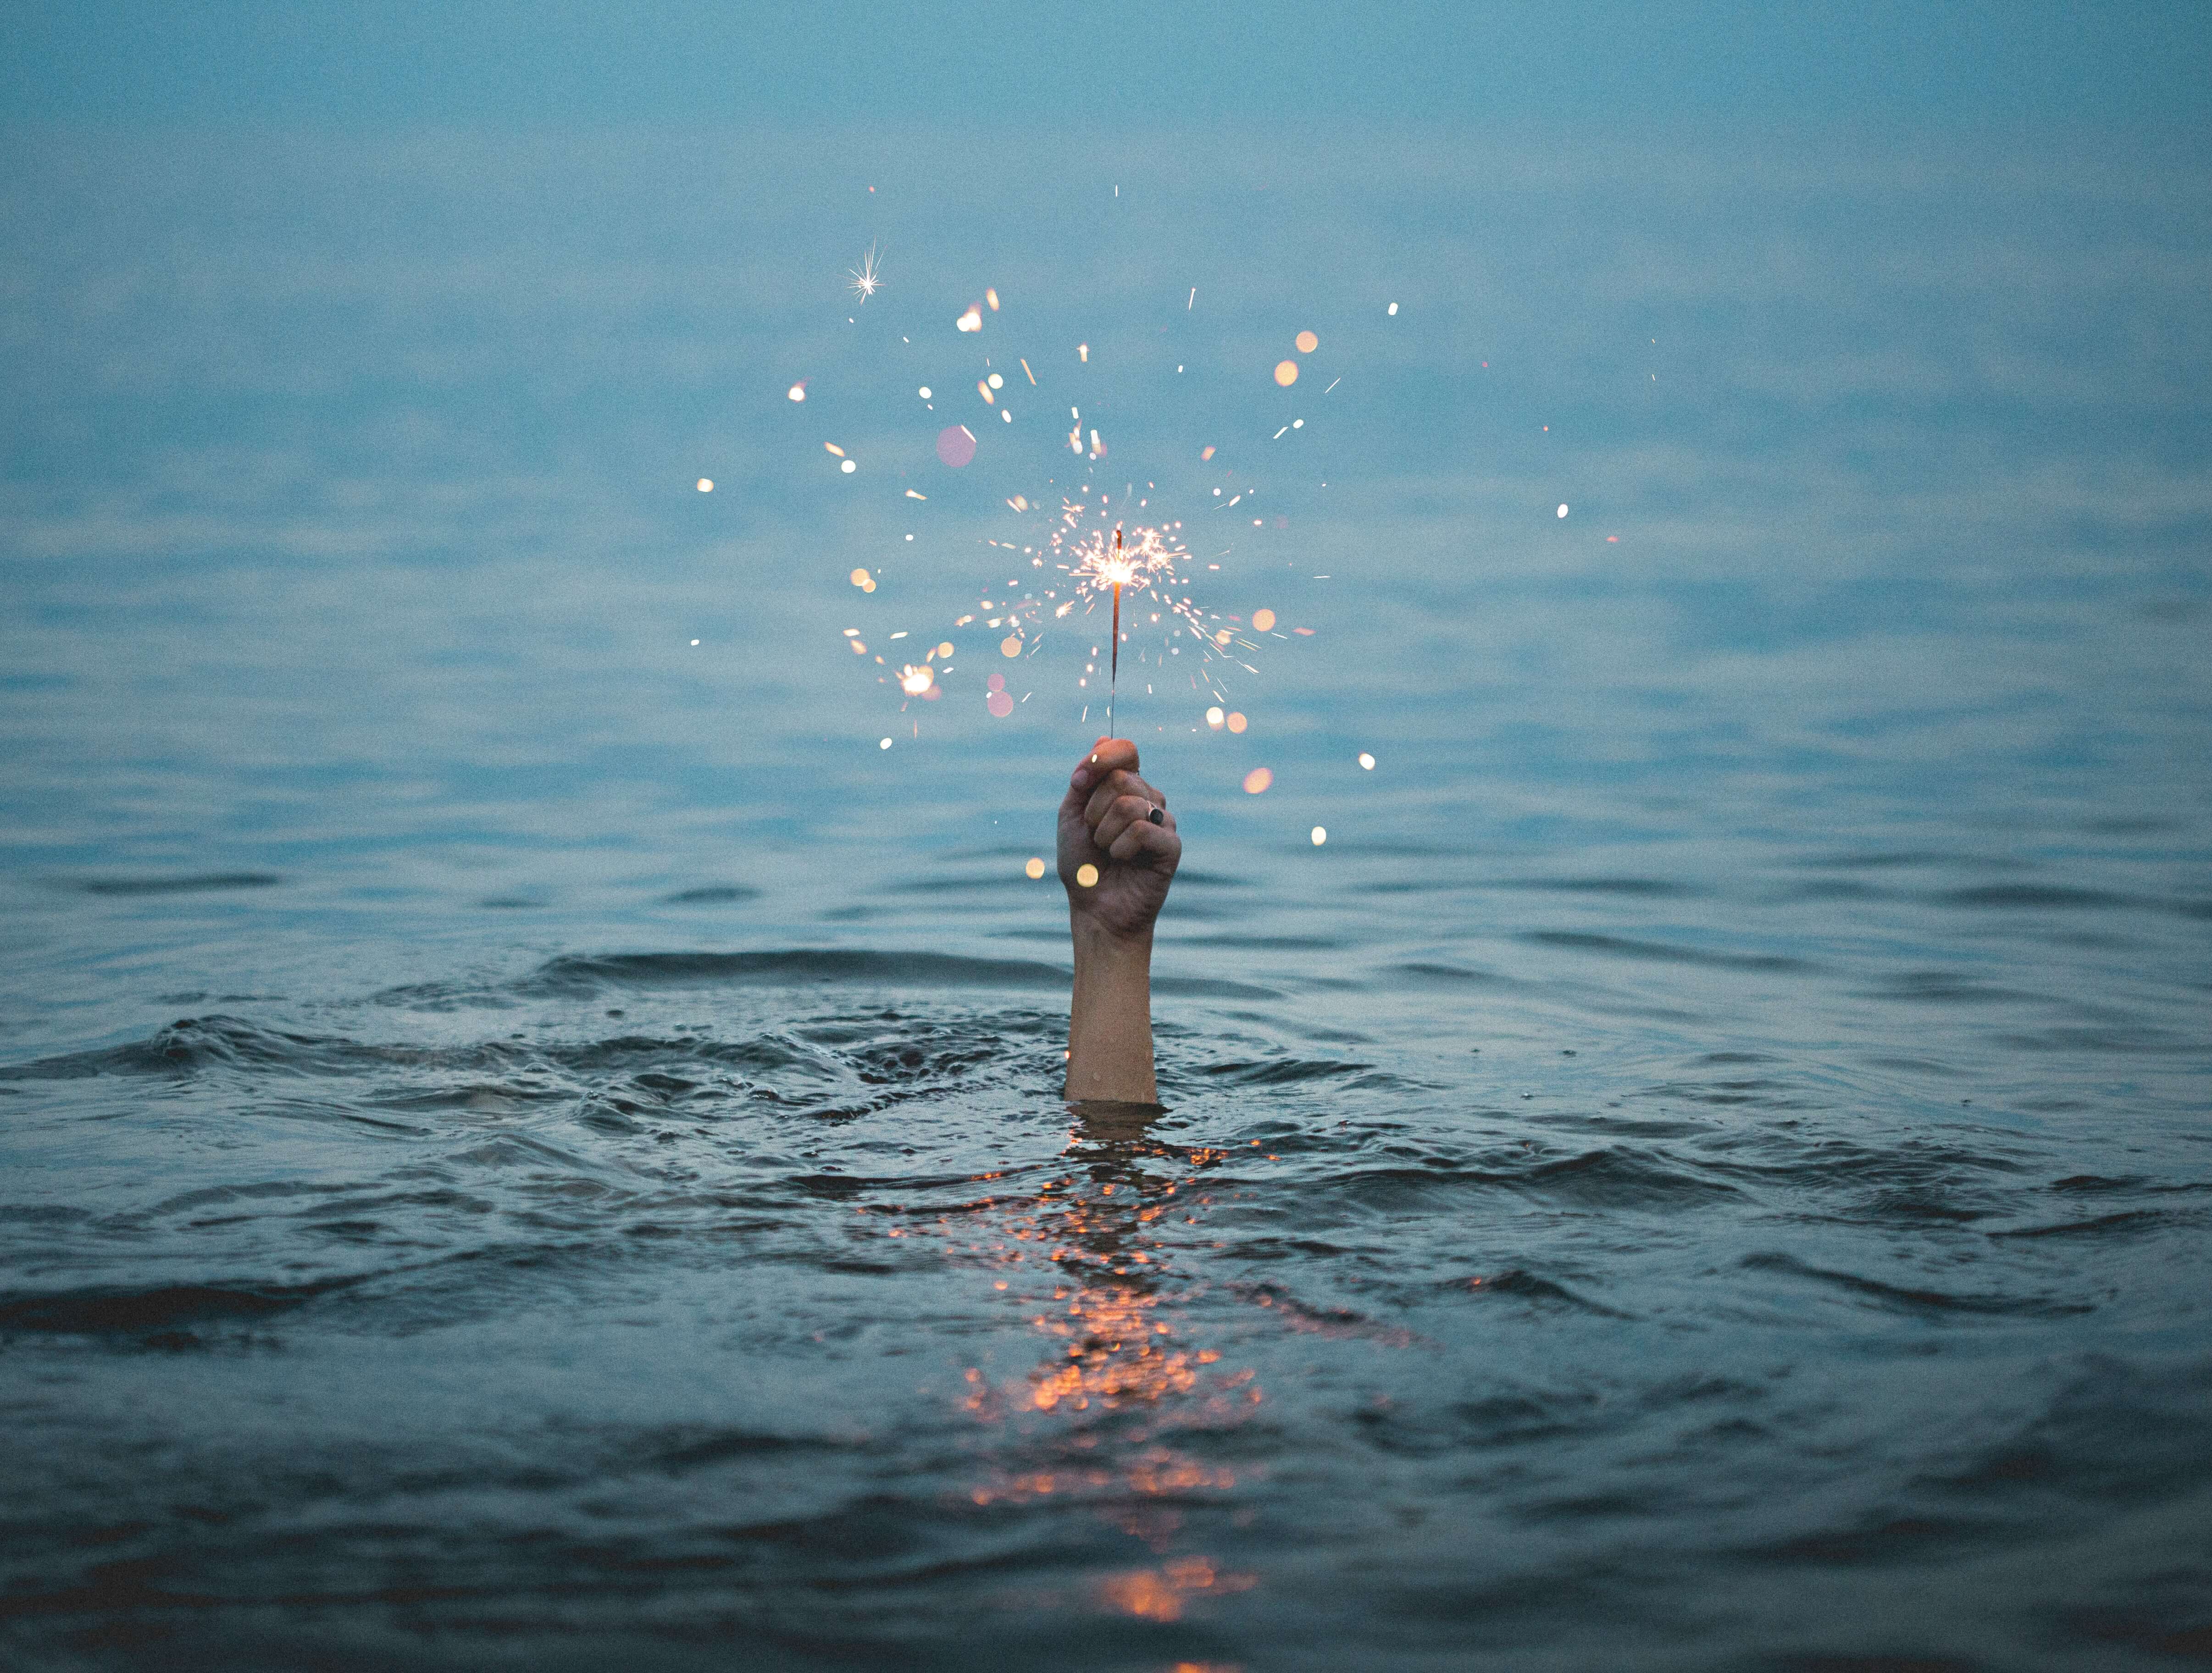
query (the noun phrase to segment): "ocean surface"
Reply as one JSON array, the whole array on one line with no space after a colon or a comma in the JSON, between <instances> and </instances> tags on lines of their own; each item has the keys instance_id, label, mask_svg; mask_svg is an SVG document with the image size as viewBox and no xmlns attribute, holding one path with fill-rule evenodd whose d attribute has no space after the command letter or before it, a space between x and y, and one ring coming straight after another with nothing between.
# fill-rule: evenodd
<instances>
[{"instance_id":1,"label":"ocean surface","mask_svg":"<svg viewBox=\"0 0 2212 1673\"><path fill-rule=\"evenodd\" d=\"M2197 158L2078 142L1705 135L1007 139L947 131L875 136L6 132L0 234L0 1655L21 1667L2168 1669L2212 1657L2212 179ZM1069 767L1100 730L1089 617L1002 657L983 604L1027 587L1063 496L1182 523L1194 605L1235 627L1218 706L1160 638L1133 635L1115 701L1187 840L1155 965L1163 1110L1063 1105L1067 945L1058 885L1029 879ZM942 642L937 699L902 701L896 633ZM842 288L873 246L883 289Z\"/></svg>"}]
</instances>

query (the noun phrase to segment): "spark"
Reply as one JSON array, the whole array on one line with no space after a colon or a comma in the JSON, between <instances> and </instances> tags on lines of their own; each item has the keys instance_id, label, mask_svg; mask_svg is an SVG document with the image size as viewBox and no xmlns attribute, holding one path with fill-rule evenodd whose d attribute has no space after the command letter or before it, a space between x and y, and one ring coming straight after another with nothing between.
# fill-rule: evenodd
<instances>
[{"instance_id":1,"label":"spark","mask_svg":"<svg viewBox=\"0 0 2212 1673\"><path fill-rule=\"evenodd\" d=\"M882 285L878 267L878 252L876 246L872 245L861 259L859 265L848 271L849 288L863 306Z\"/></svg>"}]
</instances>

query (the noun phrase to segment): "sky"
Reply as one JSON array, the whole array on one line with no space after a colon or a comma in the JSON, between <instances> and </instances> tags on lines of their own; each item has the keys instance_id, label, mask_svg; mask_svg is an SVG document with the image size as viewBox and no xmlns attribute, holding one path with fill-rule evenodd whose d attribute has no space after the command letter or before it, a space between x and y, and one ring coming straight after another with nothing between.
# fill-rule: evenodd
<instances>
[{"instance_id":1,"label":"sky","mask_svg":"<svg viewBox=\"0 0 2212 1673\"><path fill-rule=\"evenodd\" d=\"M1332 123L1767 125L2144 128L2186 134L2212 108L2212 4L2181 0L2091 5L2033 0L1856 0L1847 4L1697 3L1479 4L1462 0L1197 6L1181 0L1073 5L1024 0L821 0L805 6L681 1L628 7L590 0L243 0L16 3L0 37L0 107L19 122L200 125L241 121L346 127L404 123L603 124L665 121L1000 127L1042 123L1187 129L1231 123L1289 128Z\"/></svg>"}]
</instances>

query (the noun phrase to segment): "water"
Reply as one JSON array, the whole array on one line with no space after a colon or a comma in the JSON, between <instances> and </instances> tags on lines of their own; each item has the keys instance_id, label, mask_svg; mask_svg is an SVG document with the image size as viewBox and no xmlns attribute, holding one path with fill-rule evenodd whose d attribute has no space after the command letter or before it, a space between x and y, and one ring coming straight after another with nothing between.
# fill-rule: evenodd
<instances>
[{"instance_id":1,"label":"water","mask_svg":"<svg viewBox=\"0 0 2212 1673\"><path fill-rule=\"evenodd\" d=\"M1139 148L992 158L924 136L887 153L732 135L185 140L15 134L5 186L4 976L0 978L3 1641L35 1665L1206 1666L2171 1667L2212 1646L2208 678L2208 193L2186 159L1667 145ZM1252 729L1208 733L1187 693L1121 699L1189 844L1158 958L1163 1114L1061 1107L1066 941L1053 886L1023 877L1085 731L1076 646L1051 648L1012 720L982 710L983 652L903 716L838 644L841 628L944 630L1050 465L1062 396L1104 420L1111 492L1141 469L1167 505L1254 488L1264 522L1224 533L1219 607L1299 624L1233 692ZM1025 355L1042 379L994 437L964 394L981 353ZM828 285L878 238L889 287L862 313ZM983 433L957 478L928 454L942 412ZM1265 377L1301 327L1323 341L1296 389ZM1008 304L973 344L950 320L987 283Z\"/></svg>"}]
</instances>

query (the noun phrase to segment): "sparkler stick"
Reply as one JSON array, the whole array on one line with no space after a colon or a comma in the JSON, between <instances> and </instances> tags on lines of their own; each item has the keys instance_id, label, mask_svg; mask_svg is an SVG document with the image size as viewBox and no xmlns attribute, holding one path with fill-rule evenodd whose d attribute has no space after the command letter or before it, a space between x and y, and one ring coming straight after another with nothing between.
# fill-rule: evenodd
<instances>
[{"instance_id":1,"label":"sparkler stick","mask_svg":"<svg viewBox=\"0 0 2212 1673\"><path fill-rule=\"evenodd\" d=\"M1122 529L1117 524L1115 542L1116 578L1114 583L1112 620L1111 658L1109 666L1109 699L1108 721L1108 736L1113 736L1113 713L1118 683L1119 615L1122 581L1119 578L1122 539Z\"/></svg>"}]
</instances>

